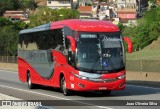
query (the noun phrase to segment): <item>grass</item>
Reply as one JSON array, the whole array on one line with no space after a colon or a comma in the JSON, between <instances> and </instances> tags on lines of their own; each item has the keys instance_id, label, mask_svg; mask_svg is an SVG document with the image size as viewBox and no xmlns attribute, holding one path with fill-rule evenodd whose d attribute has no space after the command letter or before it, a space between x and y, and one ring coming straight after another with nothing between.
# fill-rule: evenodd
<instances>
[{"instance_id":1,"label":"grass","mask_svg":"<svg viewBox=\"0 0 160 109\"><path fill-rule=\"evenodd\" d=\"M131 53L132 54L127 53L126 58L128 60L160 60L160 49L146 49L148 50L143 50Z\"/></svg>"},{"instance_id":2,"label":"grass","mask_svg":"<svg viewBox=\"0 0 160 109\"><path fill-rule=\"evenodd\" d=\"M130 53L132 54L127 53L126 55L126 59L129 60L160 60L160 38L158 39L152 43L152 44L141 50L136 52Z\"/></svg>"}]
</instances>

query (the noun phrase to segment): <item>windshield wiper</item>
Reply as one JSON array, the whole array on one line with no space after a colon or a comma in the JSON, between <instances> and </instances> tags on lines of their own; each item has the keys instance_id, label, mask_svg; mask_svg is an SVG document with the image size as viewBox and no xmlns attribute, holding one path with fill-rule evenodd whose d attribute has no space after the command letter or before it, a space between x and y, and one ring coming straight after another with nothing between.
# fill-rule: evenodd
<instances>
[{"instance_id":1,"label":"windshield wiper","mask_svg":"<svg viewBox=\"0 0 160 109\"><path fill-rule=\"evenodd\" d=\"M93 73L95 72L90 72L91 70L86 68L78 67L77 69L80 71L88 72Z\"/></svg>"},{"instance_id":2,"label":"windshield wiper","mask_svg":"<svg viewBox=\"0 0 160 109\"><path fill-rule=\"evenodd\" d=\"M93 65L90 70L90 72L95 71L93 69L97 63L97 61L98 63L100 59L100 55L98 55L96 59L96 61Z\"/></svg>"},{"instance_id":3,"label":"windshield wiper","mask_svg":"<svg viewBox=\"0 0 160 109\"><path fill-rule=\"evenodd\" d=\"M91 68L91 69L79 67L76 68L81 71L93 73L97 73L98 71L97 70L93 70L93 69L99 60L100 58L100 56L97 56L96 61Z\"/></svg>"}]
</instances>

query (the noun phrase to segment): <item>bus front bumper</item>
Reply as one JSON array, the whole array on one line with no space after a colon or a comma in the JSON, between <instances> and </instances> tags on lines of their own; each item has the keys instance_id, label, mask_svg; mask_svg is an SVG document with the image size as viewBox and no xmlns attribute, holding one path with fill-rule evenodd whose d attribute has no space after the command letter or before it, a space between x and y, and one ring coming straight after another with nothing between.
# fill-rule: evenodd
<instances>
[{"instance_id":1,"label":"bus front bumper","mask_svg":"<svg viewBox=\"0 0 160 109\"><path fill-rule=\"evenodd\" d=\"M69 85L69 89L79 91L96 91L100 90L98 91L103 90L124 90L126 85L126 81L125 77L120 79L116 78L104 79L98 80L90 79L92 80L85 79L81 79L74 76L75 77L71 77L73 80L74 78L74 81L70 81L68 85Z\"/></svg>"}]
</instances>

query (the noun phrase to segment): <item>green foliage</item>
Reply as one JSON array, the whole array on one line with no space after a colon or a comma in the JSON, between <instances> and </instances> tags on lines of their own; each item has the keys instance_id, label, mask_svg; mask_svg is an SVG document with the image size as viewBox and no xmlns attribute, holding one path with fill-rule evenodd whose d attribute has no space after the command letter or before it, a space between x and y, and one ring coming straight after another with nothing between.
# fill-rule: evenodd
<instances>
[{"instance_id":1,"label":"green foliage","mask_svg":"<svg viewBox=\"0 0 160 109\"><path fill-rule=\"evenodd\" d=\"M20 30L28 28L28 24L24 23L26 22L19 21L18 22L14 22L13 25L14 25L16 30Z\"/></svg>"},{"instance_id":2,"label":"green foliage","mask_svg":"<svg viewBox=\"0 0 160 109\"><path fill-rule=\"evenodd\" d=\"M19 0L19 2L21 6L20 8L23 9L27 9L28 8L32 10L35 10L33 9L37 8L37 6L34 0Z\"/></svg>"},{"instance_id":3,"label":"green foliage","mask_svg":"<svg viewBox=\"0 0 160 109\"><path fill-rule=\"evenodd\" d=\"M121 31L123 31L125 27L124 25L123 27L123 24L119 22L117 26L118 26Z\"/></svg>"},{"instance_id":4,"label":"green foliage","mask_svg":"<svg viewBox=\"0 0 160 109\"><path fill-rule=\"evenodd\" d=\"M0 0L0 16L2 16L6 10L13 10L24 9L28 9L26 8L33 10L36 8L37 8L36 3L35 4L34 0Z\"/></svg>"},{"instance_id":5,"label":"green foliage","mask_svg":"<svg viewBox=\"0 0 160 109\"><path fill-rule=\"evenodd\" d=\"M88 3L86 3L85 6L92 6L92 4Z\"/></svg>"},{"instance_id":6,"label":"green foliage","mask_svg":"<svg viewBox=\"0 0 160 109\"><path fill-rule=\"evenodd\" d=\"M16 54L17 52L18 36L19 31L22 29L23 29L27 28L27 24L23 22L14 22L14 23L12 22L8 19L0 17L0 34L1 32L0 37L0 55L10 55L12 56Z\"/></svg>"},{"instance_id":7,"label":"green foliage","mask_svg":"<svg viewBox=\"0 0 160 109\"><path fill-rule=\"evenodd\" d=\"M156 0L148 0L152 3L156 3Z\"/></svg>"},{"instance_id":8,"label":"green foliage","mask_svg":"<svg viewBox=\"0 0 160 109\"><path fill-rule=\"evenodd\" d=\"M7 10L15 10L19 9L20 6L19 1L20 0L0 0L0 16L4 14L3 13Z\"/></svg>"},{"instance_id":9,"label":"green foliage","mask_svg":"<svg viewBox=\"0 0 160 109\"><path fill-rule=\"evenodd\" d=\"M79 17L79 12L77 10L71 9L58 9L57 11L59 16L58 19L59 20L70 19L74 19Z\"/></svg>"},{"instance_id":10,"label":"green foliage","mask_svg":"<svg viewBox=\"0 0 160 109\"><path fill-rule=\"evenodd\" d=\"M0 55L8 55L12 56L16 55L17 51L18 39L18 35L20 30L33 27L38 26L42 24L45 24L50 22L55 21L61 20L68 19L78 18L79 14L77 10L69 9L61 9L53 10L49 8L45 7L40 7L39 10L38 14L30 16L30 21L32 21L28 24L25 23L20 21L16 22L12 22L10 21L12 20L1 17L0 18L0 34Z\"/></svg>"},{"instance_id":11,"label":"green foliage","mask_svg":"<svg viewBox=\"0 0 160 109\"><path fill-rule=\"evenodd\" d=\"M156 1L158 0L149 0L152 5L151 4L151 8L156 8L157 6Z\"/></svg>"},{"instance_id":12,"label":"green foliage","mask_svg":"<svg viewBox=\"0 0 160 109\"><path fill-rule=\"evenodd\" d=\"M134 50L136 51L142 49L150 44L160 36L160 19L159 21L160 17L160 7L156 7L158 8L154 8L144 14L144 17L142 19L138 20L138 26L132 27L125 27L122 31L123 35L129 37L130 37L133 42L134 46Z\"/></svg>"},{"instance_id":13,"label":"green foliage","mask_svg":"<svg viewBox=\"0 0 160 109\"><path fill-rule=\"evenodd\" d=\"M54 10L47 7L41 7L39 10L38 14L30 16L30 21L29 26L30 28L33 27L44 24L54 21L57 21L67 19L71 19L78 18L79 14L77 10L69 9L60 9Z\"/></svg>"},{"instance_id":14,"label":"green foliage","mask_svg":"<svg viewBox=\"0 0 160 109\"><path fill-rule=\"evenodd\" d=\"M0 17L0 25L1 27L11 25L12 23L10 20L2 17Z\"/></svg>"},{"instance_id":15,"label":"green foliage","mask_svg":"<svg viewBox=\"0 0 160 109\"><path fill-rule=\"evenodd\" d=\"M0 54L3 55L12 55L12 56L16 54L17 52L18 37L18 33L19 31L15 29L15 26L13 25L9 25L11 26L6 26L0 29L0 34L1 32L0 37Z\"/></svg>"}]
</instances>

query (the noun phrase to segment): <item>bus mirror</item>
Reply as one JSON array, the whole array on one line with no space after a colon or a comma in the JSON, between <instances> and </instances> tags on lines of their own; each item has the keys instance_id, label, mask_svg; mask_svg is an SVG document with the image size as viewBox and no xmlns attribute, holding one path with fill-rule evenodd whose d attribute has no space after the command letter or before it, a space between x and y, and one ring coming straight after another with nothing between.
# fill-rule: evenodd
<instances>
[{"instance_id":1,"label":"bus mirror","mask_svg":"<svg viewBox=\"0 0 160 109\"><path fill-rule=\"evenodd\" d=\"M75 52L69 51L68 56L68 61L70 65L74 66L75 60Z\"/></svg>"},{"instance_id":2,"label":"bus mirror","mask_svg":"<svg viewBox=\"0 0 160 109\"><path fill-rule=\"evenodd\" d=\"M123 37L123 39L126 43L127 41L128 47L128 53L132 53L132 50L133 46L132 42L129 38L125 37Z\"/></svg>"},{"instance_id":3,"label":"bus mirror","mask_svg":"<svg viewBox=\"0 0 160 109\"><path fill-rule=\"evenodd\" d=\"M73 52L77 51L76 50L76 43L75 39L71 36L67 36L67 39L70 41L72 53Z\"/></svg>"}]
</instances>

